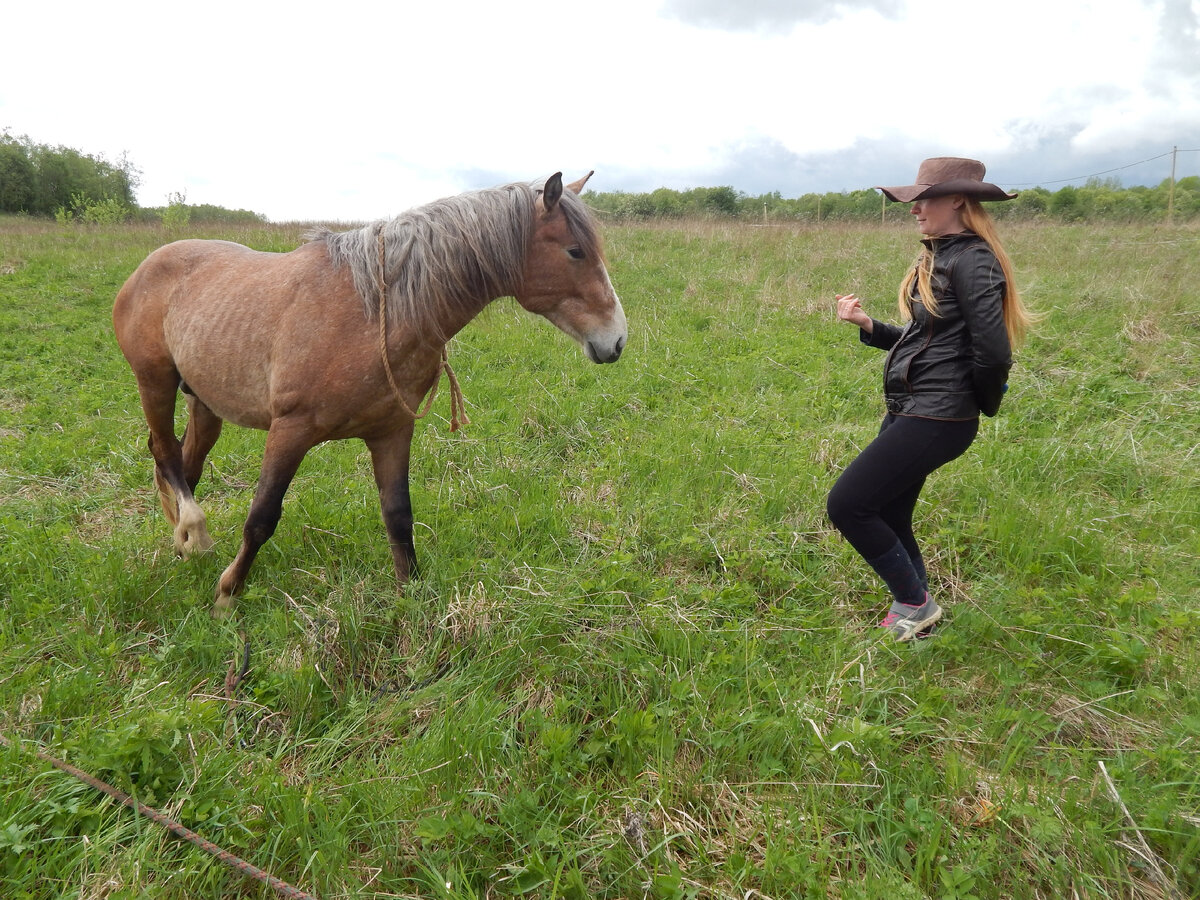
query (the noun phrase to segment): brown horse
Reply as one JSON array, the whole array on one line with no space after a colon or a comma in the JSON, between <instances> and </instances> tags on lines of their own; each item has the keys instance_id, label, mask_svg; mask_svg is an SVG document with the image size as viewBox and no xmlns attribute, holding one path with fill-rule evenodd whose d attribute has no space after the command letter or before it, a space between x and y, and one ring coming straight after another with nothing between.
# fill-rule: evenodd
<instances>
[{"instance_id":1,"label":"brown horse","mask_svg":"<svg viewBox=\"0 0 1200 900\"><path fill-rule=\"evenodd\" d=\"M199 240L176 241L151 253L117 294L113 315L117 340L134 373L149 429L157 489L180 555L212 548L205 517L193 496L206 457L220 434L223 420L268 431L261 472L237 556L219 578L213 615L228 614L259 549L275 532L286 491L308 449L324 441L359 437L369 449L399 585L416 571L408 472L416 409L442 376L445 343L494 299L509 295L577 340L594 363L616 362L626 342L626 318L607 274L595 225L578 195L590 174L564 189L558 172L540 190L524 182L447 198L357 230L335 233L322 229L292 253L263 253L230 242ZM190 415L181 441L173 432L176 396L182 389Z\"/></svg>"}]
</instances>

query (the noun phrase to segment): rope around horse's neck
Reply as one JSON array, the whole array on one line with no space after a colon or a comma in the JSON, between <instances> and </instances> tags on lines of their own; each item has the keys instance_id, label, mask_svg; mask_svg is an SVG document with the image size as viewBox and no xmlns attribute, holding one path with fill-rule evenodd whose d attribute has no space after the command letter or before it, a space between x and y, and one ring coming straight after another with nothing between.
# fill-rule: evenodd
<instances>
[{"instance_id":1,"label":"rope around horse's neck","mask_svg":"<svg viewBox=\"0 0 1200 900\"><path fill-rule=\"evenodd\" d=\"M221 848L182 825L168 818L159 811L140 802L116 788L38 749L33 750L37 757L166 828L176 835L244 874L269 886L278 894L291 900L316 900L313 896L290 885ZM11 748L15 743L0 734L0 744Z\"/></svg>"},{"instance_id":2,"label":"rope around horse's neck","mask_svg":"<svg viewBox=\"0 0 1200 900\"><path fill-rule=\"evenodd\" d=\"M412 410L405 401L395 380L388 353L386 295L387 287L385 273L385 239L382 223L376 229L377 245L377 258L376 279L378 292L379 342L382 362L389 385L402 408L414 421L427 417L437 393L443 370L448 378L451 394L451 414L450 431L454 433L461 425L470 424L465 408L465 403L459 383L449 363L447 346L443 344L441 357L433 386L425 399L424 407L419 413ZM406 250L400 265L406 260L408 251Z\"/></svg>"}]
</instances>

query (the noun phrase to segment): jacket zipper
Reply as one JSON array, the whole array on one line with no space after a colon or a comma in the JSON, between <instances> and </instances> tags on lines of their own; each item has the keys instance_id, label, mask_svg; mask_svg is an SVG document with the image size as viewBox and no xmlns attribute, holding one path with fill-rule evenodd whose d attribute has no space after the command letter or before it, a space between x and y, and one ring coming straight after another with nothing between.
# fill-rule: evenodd
<instances>
[{"instance_id":1,"label":"jacket zipper","mask_svg":"<svg viewBox=\"0 0 1200 900\"><path fill-rule=\"evenodd\" d=\"M914 393L909 377L909 373L913 362L931 343L933 335L933 317L926 312L929 328L924 342L917 351L910 356L908 360L902 377L907 393L911 394Z\"/></svg>"},{"instance_id":2,"label":"jacket zipper","mask_svg":"<svg viewBox=\"0 0 1200 900\"><path fill-rule=\"evenodd\" d=\"M914 323L911 319L905 326L895 344L888 350L885 358L884 373L884 391L886 397L888 389L888 374L890 370L893 357Z\"/></svg>"}]
</instances>

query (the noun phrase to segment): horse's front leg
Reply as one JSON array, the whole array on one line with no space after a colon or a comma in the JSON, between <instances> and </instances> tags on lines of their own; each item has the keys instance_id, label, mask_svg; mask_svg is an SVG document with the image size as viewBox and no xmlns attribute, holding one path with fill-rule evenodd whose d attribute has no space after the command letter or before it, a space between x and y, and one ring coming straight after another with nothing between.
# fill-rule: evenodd
<instances>
[{"instance_id":1,"label":"horse's front leg","mask_svg":"<svg viewBox=\"0 0 1200 900\"><path fill-rule=\"evenodd\" d=\"M272 536L281 517L283 498L305 454L315 442L312 430L303 423L275 420L269 429L259 481L243 531L243 540L238 554L219 579L213 611L213 617L223 617L231 613L234 597L241 591L251 566L260 548Z\"/></svg>"},{"instance_id":2,"label":"horse's front leg","mask_svg":"<svg viewBox=\"0 0 1200 900\"><path fill-rule=\"evenodd\" d=\"M418 575L413 533L413 516L409 487L409 463L413 428L412 423L384 437L366 441L371 454L375 479L378 488L382 515L387 532L394 563L398 587Z\"/></svg>"}]
</instances>

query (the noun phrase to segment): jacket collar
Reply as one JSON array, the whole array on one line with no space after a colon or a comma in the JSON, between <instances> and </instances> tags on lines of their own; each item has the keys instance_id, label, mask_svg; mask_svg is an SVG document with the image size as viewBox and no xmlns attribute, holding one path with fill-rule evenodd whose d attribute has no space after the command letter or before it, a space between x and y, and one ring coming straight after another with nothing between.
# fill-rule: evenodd
<instances>
[{"instance_id":1,"label":"jacket collar","mask_svg":"<svg viewBox=\"0 0 1200 900\"><path fill-rule=\"evenodd\" d=\"M965 231L960 233L933 238L922 238L921 243L929 249L935 251L953 246L961 242L978 239L978 235L974 232L970 231Z\"/></svg>"}]
</instances>

